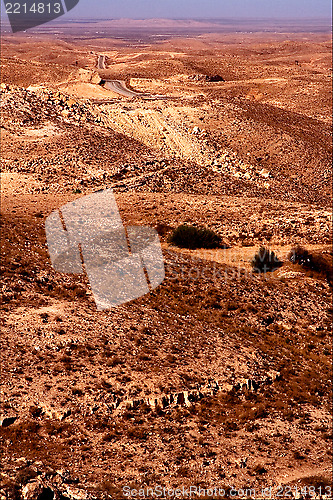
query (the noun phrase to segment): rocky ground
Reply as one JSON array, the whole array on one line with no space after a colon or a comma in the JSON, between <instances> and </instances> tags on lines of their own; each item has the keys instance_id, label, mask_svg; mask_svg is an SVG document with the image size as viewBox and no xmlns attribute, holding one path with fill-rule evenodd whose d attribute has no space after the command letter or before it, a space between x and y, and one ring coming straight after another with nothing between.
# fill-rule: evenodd
<instances>
[{"instance_id":1,"label":"rocky ground","mask_svg":"<svg viewBox=\"0 0 333 500\"><path fill-rule=\"evenodd\" d=\"M96 74L97 51L94 40L77 42L43 39L38 43L6 36L3 43L2 124L2 271L3 297L1 449L3 466L1 499L57 499L124 498L124 487L218 487L231 497L231 488L255 489L256 498L262 498L262 488L272 488L272 495L311 487L330 496L332 426L330 416L332 291L326 275L288 262L287 253L299 243L331 263L332 249L330 98L331 67L328 38L323 35L285 35L279 40L241 34L170 40L137 48L113 41L100 41L99 51L107 55L107 70ZM55 209L86 194L113 186L124 225L149 225L159 231L165 260L166 280L150 294L110 311L97 312L86 276L57 273L52 269L46 246L45 219ZM169 232L183 222L209 227L221 236L226 249L185 251L168 244ZM283 267L265 275L253 274L249 261L262 244L272 247L283 261ZM122 98L98 85L101 78L120 78L137 91L168 96L150 101Z\"/></svg>"}]
</instances>

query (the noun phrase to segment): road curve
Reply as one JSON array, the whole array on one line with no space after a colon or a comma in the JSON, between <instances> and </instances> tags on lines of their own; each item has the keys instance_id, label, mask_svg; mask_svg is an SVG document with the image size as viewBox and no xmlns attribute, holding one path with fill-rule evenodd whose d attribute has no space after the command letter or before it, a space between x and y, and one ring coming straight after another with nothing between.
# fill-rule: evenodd
<instances>
[{"instance_id":1,"label":"road curve","mask_svg":"<svg viewBox=\"0 0 333 500\"><path fill-rule=\"evenodd\" d=\"M124 81L116 80L107 80L104 86L106 88L118 94L123 96L132 98L135 97L140 97L144 99L150 99L154 98L149 94L146 94L138 92L133 91L127 88L125 83Z\"/></svg>"},{"instance_id":2,"label":"road curve","mask_svg":"<svg viewBox=\"0 0 333 500\"><path fill-rule=\"evenodd\" d=\"M120 80L106 80L103 87L120 95L131 98L138 97L149 100L166 98L166 96L161 95L157 95L153 96L149 94L138 92L133 91L127 88L125 82ZM99 55L97 65L97 70L105 70L106 68L105 63L106 55Z\"/></svg>"}]
</instances>

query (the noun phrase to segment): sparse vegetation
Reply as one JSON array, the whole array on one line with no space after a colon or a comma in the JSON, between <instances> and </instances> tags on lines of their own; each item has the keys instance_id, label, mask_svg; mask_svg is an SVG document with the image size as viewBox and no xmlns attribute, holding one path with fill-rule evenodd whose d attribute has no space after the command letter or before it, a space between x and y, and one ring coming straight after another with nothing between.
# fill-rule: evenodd
<instances>
[{"instance_id":1,"label":"sparse vegetation","mask_svg":"<svg viewBox=\"0 0 333 500\"><path fill-rule=\"evenodd\" d=\"M253 473L256 475L261 475L267 472L266 468L261 464L257 464L253 469Z\"/></svg>"},{"instance_id":2,"label":"sparse vegetation","mask_svg":"<svg viewBox=\"0 0 333 500\"><path fill-rule=\"evenodd\" d=\"M222 242L221 237L211 230L207 228L202 227L198 227L185 224L182 224L175 229L172 233L169 238L169 242L181 248L195 249L202 248L207 249L211 249L220 247Z\"/></svg>"},{"instance_id":3,"label":"sparse vegetation","mask_svg":"<svg viewBox=\"0 0 333 500\"><path fill-rule=\"evenodd\" d=\"M251 263L254 272L259 273L263 273L272 272L276 270L284 264L279 260L274 251L272 251L265 247L260 247L259 251L255 255Z\"/></svg>"},{"instance_id":4,"label":"sparse vegetation","mask_svg":"<svg viewBox=\"0 0 333 500\"><path fill-rule=\"evenodd\" d=\"M332 254L328 254L324 257L323 255L309 252L307 249L301 246L297 246L291 250L288 256L289 260L294 264L300 264L304 269L313 271L318 273L325 277L330 284L333 283L332 258Z\"/></svg>"},{"instance_id":5,"label":"sparse vegetation","mask_svg":"<svg viewBox=\"0 0 333 500\"><path fill-rule=\"evenodd\" d=\"M297 477L296 483L325 487L328 482L327 474L303 478L314 471L330 470L332 434L329 417L331 396L331 293L324 280L329 272L331 231L330 99L329 74L331 66L330 48L323 34L274 34L251 33L205 35L205 40L185 36L161 44L154 21L154 42L145 30L135 29L127 39L107 40L107 34L85 35L81 45L79 33L91 27L67 24L65 42L59 32L56 38L36 35L24 41L25 34L3 36L3 79L13 86L1 85L1 131L4 174L1 179L3 219L1 268L3 285L2 347L4 399L0 436L5 500L22 500L22 489L27 481L44 481L51 498L125 499L122 488L126 483L136 489L149 486L223 485L230 500L230 489L273 486L272 498L282 477ZM87 274L59 273L52 268L45 238L45 218L64 203L113 185L123 225L155 227L162 243L166 274L162 284L145 296L108 311L97 311ZM100 78L92 74L97 50L109 54L104 77L127 80L140 92L163 93L171 99L146 100L117 98L98 86ZM302 246L279 273L268 274L279 266L269 248L281 256L297 241ZM267 278L251 276L249 262L259 247L266 249L255 268ZM226 85L187 77L191 75L224 75ZM264 380L268 372L278 370L282 377L257 386L247 382ZM222 248L225 243L231 251L191 252L180 248ZM233 391L215 392L215 379L223 386L238 384ZM177 248L165 245L171 235ZM132 44L138 30L141 42Z\"/></svg>"}]
</instances>

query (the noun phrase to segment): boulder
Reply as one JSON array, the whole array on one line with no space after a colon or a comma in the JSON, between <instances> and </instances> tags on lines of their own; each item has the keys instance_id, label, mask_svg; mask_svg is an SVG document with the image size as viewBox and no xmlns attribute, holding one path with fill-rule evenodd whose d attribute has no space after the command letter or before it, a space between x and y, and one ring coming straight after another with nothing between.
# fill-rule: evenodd
<instances>
[{"instance_id":1,"label":"boulder","mask_svg":"<svg viewBox=\"0 0 333 500\"><path fill-rule=\"evenodd\" d=\"M8 417L3 417L0 421L1 428L2 427L7 427L11 425L16 421L18 417L16 416L6 416Z\"/></svg>"},{"instance_id":2,"label":"boulder","mask_svg":"<svg viewBox=\"0 0 333 500\"><path fill-rule=\"evenodd\" d=\"M90 82L90 83L94 84L98 84L99 85L101 81L101 79L99 75L97 75L99 74L95 72L91 75Z\"/></svg>"},{"instance_id":3,"label":"boulder","mask_svg":"<svg viewBox=\"0 0 333 500\"><path fill-rule=\"evenodd\" d=\"M23 500L55 500L55 492L49 487L44 485L38 481L34 481L27 484L22 490L22 496Z\"/></svg>"}]
</instances>

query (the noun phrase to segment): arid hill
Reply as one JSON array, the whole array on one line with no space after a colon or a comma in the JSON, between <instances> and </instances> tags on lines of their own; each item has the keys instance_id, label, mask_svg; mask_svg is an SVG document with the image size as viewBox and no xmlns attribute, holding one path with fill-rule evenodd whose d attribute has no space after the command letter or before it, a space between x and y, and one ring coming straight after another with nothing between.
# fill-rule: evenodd
<instances>
[{"instance_id":1,"label":"arid hill","mask_svg":"<svg viewBox=\"0 0 333 500\"><path fill-rule=\"evenodd\" d=\"M2 44L1 122L2 157L2 282L3 286L1 447L3 468L0 499L81 499L124 498L124 487L138 488L219 488L226 493L217 498L242 498L241 493L231 496L231 489L254 489L258 499L265 487L285 498L289 487L293 493L306 487L329 496L332 467L330 397L332 374L331 321L332 317L331 102L331 73L330 41L327 34L221 33L170 37L160 41L128 39L124 31L119 39L84 36L82 27L75 26L75 35L5 35ZM63 274L52 270L45 237L45 220L52 211L87 194L113 187L124 225L154 226L160 235L167 278L150 294L108 311L98 313L86 275ZM224 244L212 250L178 248L169 243L170 233L181 224L211 228ZM250 263L260 245L275 251L283 265L266 274L254 273ZM120 80L128 88L153 98L126 98L100 85L101 80ZM318 267L291 263L288 255L298 244L307 249ZM98 57L105 54L105 69L97 71Z\"/></svg>"}]
</instances>

